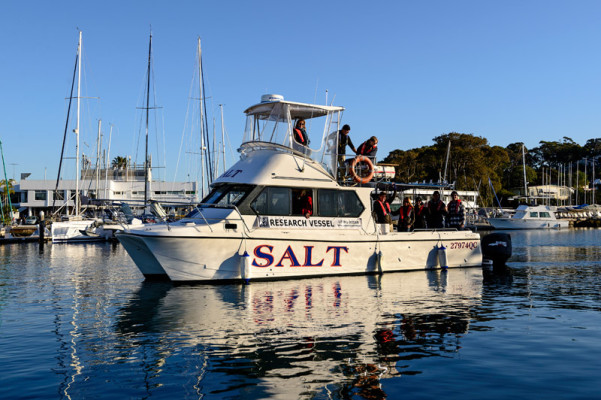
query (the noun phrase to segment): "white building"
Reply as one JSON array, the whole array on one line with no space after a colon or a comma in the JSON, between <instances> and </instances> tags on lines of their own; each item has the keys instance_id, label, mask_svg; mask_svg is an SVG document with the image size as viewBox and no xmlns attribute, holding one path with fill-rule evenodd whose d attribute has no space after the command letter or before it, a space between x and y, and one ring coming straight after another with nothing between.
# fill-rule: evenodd
<instances>
[{"instance_id":1,"label":"white building","mask_svg":"<svg viewBox=\"0 0 601 400\"><path fill-rule=\"evenodd\" d=\"M528 186L528 194L529 198L534 199L544 199L546 200L550 199L558 201L564 201L569 200L574 192L574 189L566 186L548 185L540 185L538 186Z\"/></svg>"},{"instance_id":2,"label":"white building","mask_svg":"<svg viewBox=\"0 0 601 400\"><path fill-rule=\"evenodd\" d=\"M144 171L139 169L109 169L108 171L102 170L99 175L104 179L95 179L95 171L82 173L82 178L79 182L80 201L83 208L90 203L90 199L98 199L119 202L131 203L132 206L143 204L145 197ZM48 215L56 208L67 206L69 210L73 210L75 203L76 180L60 180L57 189L56 180L30 180L24 179L14 186L15 195L11 196L17 201L12 205L19 210L21 215L32 215L37 216L41 210ZM155 200L162 203L182 203L195 204L199 202L196 182L174 182L152 181L149 190L148 199Z\"/></svg>"}]
</instances>

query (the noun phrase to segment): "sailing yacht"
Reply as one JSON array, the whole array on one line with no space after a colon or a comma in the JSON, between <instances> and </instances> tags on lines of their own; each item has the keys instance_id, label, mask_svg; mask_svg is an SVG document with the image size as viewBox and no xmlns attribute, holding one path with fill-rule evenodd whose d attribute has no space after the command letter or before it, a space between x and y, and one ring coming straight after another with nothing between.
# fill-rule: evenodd
<instances>
[{"instance_id":1,"label":"sailing yacht","mask_svg":"<svg viewBox=\"0 0 601 400\"><path fill-rule=\"evenodd\" d=\"M248 108L244 140L240 149L241 159L211 184L211 191L187 217L175 223L152 225L115 234L146 278L164 278L178 282L244 281L297 278L330 275L373 274L385 272L479 266L483 264L479 235L470 231L434 230L407 232L391 232L388 225L377 224L372 216L373 182L359 183L352 187L337 181L337 143L343 107L312 104L289 101L278 95L264 95L261 102ZM299 119L305 119L310 146L302 146L294 140L293 129ZM301 197L309 195L313 199L309 214L303 208Z\"/></svg>"},{"instance_id":2,"label":"sailing yacht","mask_svg":"<svg viewBox=\"0 0 601 400\"><path fill-rule=\"evenodd\" d=\"M79 148L80 120L81 78L82 38L82 32L80 31L73 79L75 82L75 72L77 72L76 119L76 126L74 130L76 137L76 153L75 157L76 163L76 183L74 203L74 215L62 215L62 221L52 223L51 228L52 243L107 240L105 236L99 235L89 235L85 233L93 230L98 221L94 219L89 219L83 218L80 214L80 193L79 191L80 171ZM73 93L71 93L67 121L69 120L70 105L73 98ZM59 170L56 187L58 189L60 177L60 165ZM64 209L68 211L67 202Z\"/></svg>"}]
</instances>

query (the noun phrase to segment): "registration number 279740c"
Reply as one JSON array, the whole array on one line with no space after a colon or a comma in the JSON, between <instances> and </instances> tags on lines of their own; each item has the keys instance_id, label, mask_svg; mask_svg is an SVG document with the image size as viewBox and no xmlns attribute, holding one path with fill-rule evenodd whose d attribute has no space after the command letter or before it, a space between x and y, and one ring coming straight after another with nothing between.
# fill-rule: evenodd
<instances>
[{"instance_id":1,"label":"registration number 279740c","mask_svg":"<svg viewBox=\"0 0 601 400\"><path fill-rule=\"evenodd\" d=\"M478 245L479 245L477 241L462 241L458 242L451 242L450 245L449 249L451 250L456 249L472 249L472 250L478 247Z\"/></svg>"}]
</instances>

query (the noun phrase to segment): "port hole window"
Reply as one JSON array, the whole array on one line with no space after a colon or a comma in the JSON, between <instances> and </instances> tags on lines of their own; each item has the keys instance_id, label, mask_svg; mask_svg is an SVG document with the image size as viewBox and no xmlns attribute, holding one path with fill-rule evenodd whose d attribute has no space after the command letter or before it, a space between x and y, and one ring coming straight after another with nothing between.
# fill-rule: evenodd
<instances>
[{"instance_id":1,"label":"port hole window","mask_svg":"<svg viewBox=\"0 0 601 400\"><path fill-rule=\"evenodd\" d=\"M291 207L291 191L289 188L271 187L266 187L251 203L251 208L260 215L290 215Z\"/></svg>"},{"instance_id":2,"label":"port hole window","mask_svg":"<svg viewBox=\"0 0 601 400\"><path fill-rule=\"evenodd\" d=\"M364 207L354 191L329 190L324 189L318 191L318 198L319 216L328 217L359 217L364 210Z\"/></svg>"}]
</instances>

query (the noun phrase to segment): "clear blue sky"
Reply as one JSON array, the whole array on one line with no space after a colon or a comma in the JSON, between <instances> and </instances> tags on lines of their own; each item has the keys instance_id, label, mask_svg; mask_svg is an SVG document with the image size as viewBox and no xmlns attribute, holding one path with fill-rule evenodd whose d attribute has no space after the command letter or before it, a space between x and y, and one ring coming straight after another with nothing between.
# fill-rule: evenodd
<instances>
[{"instance_id":1,"label":"clear blue sky","mask_svg":"<svg viewBox=\"0 0 601 400\"><path fill-rule=\"evenodd\" d=\"M587 139L601 136L601 2L597 1L360 1L110 1L4 1L0 13L0 133L9 177L30 171L33 178L56 178L79 27L83 31L85 86L83 95L99 97L82 106L82 152L95 153L96 119L102 118L104 135L108 138L108 123L114 126L110 155L135 155L135 146L140 128L140 112L150 27L153 33L155 85L167 145L155 159L166 168L158 173L164 179L172 179L178 164L178 180L184 180L185 168L177 160L185 128L198 36L202 39L207 94L213 102L210 115L219 118L217 104L224 104L225 126L234 148L240 144L245 120L242 111L266 93L278 93L293 101L324 103L326 88L335 105L345 106L344 121L352 126L351 136L357 145L373 134L380 138L379 159L395 149L407 149L430 145L433 137L454 131L486 137L493 146L522 141L535 148L541 140L560 140L567 135L583 146Z\"/></svg>"}]
</instances>

